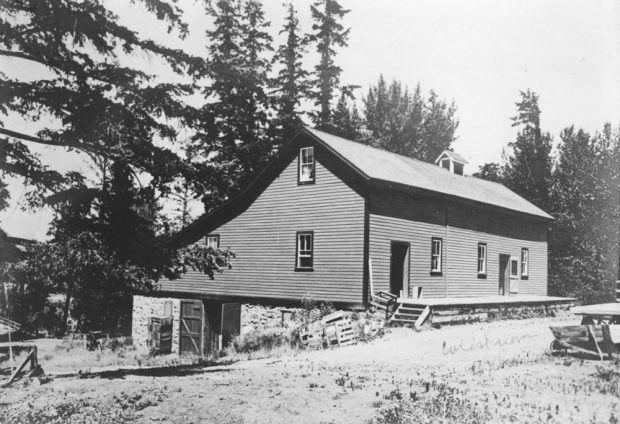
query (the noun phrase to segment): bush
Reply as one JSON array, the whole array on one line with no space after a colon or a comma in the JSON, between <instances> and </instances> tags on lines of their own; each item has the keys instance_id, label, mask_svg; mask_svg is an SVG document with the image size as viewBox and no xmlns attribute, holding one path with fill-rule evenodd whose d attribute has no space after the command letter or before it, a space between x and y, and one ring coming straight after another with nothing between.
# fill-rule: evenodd
<instances>
[{"instance_id":1,"label":"bush","mask_svg":"<svg viewBox=\"0 0 620 424\"><path fill-rule=\"evenodd\" d=\"M307 325L320 320L321 318L334 312L335 308L331 302L318 302L313 297L307 294L302 298L301 305L301 310L295 313L293 319L299 322L302 326Z\"/></svg>"},{"instance_id":2,"label":"bush","mask_svg":"<svg viewBox=\"0 0 620 424\"><path fill-rule=\"evenodd\" d=\"M235 337L232 343L232 346L237 353L247 353L273 349L279 347L291 344L291 332L288 330L280 328L270 328L262 330L256 329L242 335Z\"/></svg>"}]
</instances>

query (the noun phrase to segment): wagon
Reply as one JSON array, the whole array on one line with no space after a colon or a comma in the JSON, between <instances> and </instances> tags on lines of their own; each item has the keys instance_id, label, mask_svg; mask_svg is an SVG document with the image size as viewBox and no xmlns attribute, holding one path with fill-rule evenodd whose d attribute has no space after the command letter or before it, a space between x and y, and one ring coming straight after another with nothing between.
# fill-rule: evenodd
<instances>
[{"instance_id":1,"label":"wagon","mask_svg":"<svg viewBox=\"0 0 620 424\"><path fill-rule=\"evenodd\" d=\"M549 326L555 338L552 342L550 348L553 355L570 350L578 351L590 354L597 354L602 361L605 353L611 358L620 350L620 303L606 304L590 305L573 308L572 312L583 317L581 325L561 326Z\"/></svg>"}]
</instances>

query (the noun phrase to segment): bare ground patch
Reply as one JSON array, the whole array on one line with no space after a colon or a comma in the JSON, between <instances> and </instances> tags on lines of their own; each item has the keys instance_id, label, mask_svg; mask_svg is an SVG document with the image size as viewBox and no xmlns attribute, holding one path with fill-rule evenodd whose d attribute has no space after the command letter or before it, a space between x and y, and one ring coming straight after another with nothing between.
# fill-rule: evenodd
<instances>
[{"instance_id":1,"label":"bare ground patch","mask_svg":"<svg viewBox=\"0 0 620 424\"><path fill-rule=\"evenodd\" d=\"M592 359L549 356L548 349L552 336L548 328L549 323L576 322L573 318L556 318L491 323L447 328L417 333L407 328L392 329L383 339L338 349L306 352L293 356L239 362L229 365L202 367L184 375L155 375L128 373L88 379L59 378L41 385L36 380L3 391L0 409L1 417L30 405L33 410L44 410L66 402L104 413L99 422L120 422L237 423L307 423L412 422L616 422L620 416L619 364Z\"/></svg>"}]
</instances>

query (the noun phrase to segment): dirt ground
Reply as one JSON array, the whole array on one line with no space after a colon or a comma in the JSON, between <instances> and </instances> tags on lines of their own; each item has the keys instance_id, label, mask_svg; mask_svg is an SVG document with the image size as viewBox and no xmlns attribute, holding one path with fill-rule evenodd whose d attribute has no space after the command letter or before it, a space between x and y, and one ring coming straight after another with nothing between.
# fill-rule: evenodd
<instances>
[{"instance_id":1,"label":"dirt ground","mask_svg":"<svg viewBox=\"0 0 620 424\"><path fill-rule=\"evenodd\" d=\"M239 362L228 365L172 369L151 375L138 372L113 373L93 378L55 378L44 384L34 382L0 390L0 408L53 406L58 400L79 399L87 403L92 400L103 406L131 399L137 412L130 419L140 423L161 422L184 423L365 423L402 397L415 399L439 392L438 402L463 403L464 408L474 408L493 418L487 422L592 422L617 423L620 416L620 362L601 361L587 357L551 357L548 350L552 337L549 324L577 324L575 317L508 321L434 329L417 333L407 328L392 328L383 338L354 346L317 351L304 351L294 356ZM446 410L442 418L431 422L456 422Z\"/></svg>"}]
</instances>

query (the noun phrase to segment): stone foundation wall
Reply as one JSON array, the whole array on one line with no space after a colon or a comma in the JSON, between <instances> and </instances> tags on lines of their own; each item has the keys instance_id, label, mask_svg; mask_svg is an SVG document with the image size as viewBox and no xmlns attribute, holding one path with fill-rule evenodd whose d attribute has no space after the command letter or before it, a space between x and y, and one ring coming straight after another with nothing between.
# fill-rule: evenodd
<instances>
[{"instance_id":1,"label":"stone foundation wall","mask_svg":"<svg viewBox=\"0 0 620 424\"><path fill-rule=\"evenodd\" d=\"M150 350L149 342L150 338L149 327L149 319L152 317L164 317L166 302L170 302L173 322L172 329L172 353L179 353L180 312L181 299L175 298L165 298L141 296L133 296L132 327L132 338L133 344L138 351L146 353Z\"/></svg>"},{"instance_id":2,"label":"stone foundation wall","mask_svg":"<svg viewBox=\"0 0 620 424\"><path fill-rule=\"evenodd\" d=\"M275 307L247 304L241 304L241 334L244 334L254 329L263 328L268 328L281 327L283 324L283 318L285 322L291 318L292 314L300 310L299 308L293 308Z\"/></svg>"},{"instance_id":3,"label":"stone foundation wall","mask_svg":"<svg viewBox=\"0 0 620 424\"><path fill-rule=\"evenodd\" d=\"M520 319L543 317L556 316L568 313L570 308L575 305L571 302L565 302L561 303L541 304L531 304L527 305L519 304L514 304L496 305L490 306L486 305L471 307L439 306L431 307L431 313L429 322L433 325L448 325L497 320Z\"/></svg>"}]
</instances>

